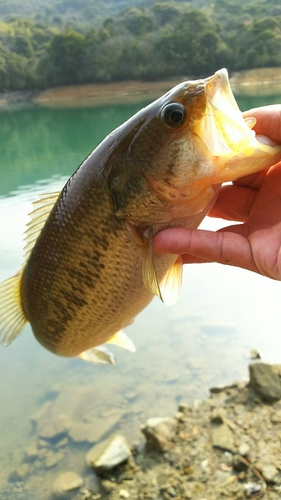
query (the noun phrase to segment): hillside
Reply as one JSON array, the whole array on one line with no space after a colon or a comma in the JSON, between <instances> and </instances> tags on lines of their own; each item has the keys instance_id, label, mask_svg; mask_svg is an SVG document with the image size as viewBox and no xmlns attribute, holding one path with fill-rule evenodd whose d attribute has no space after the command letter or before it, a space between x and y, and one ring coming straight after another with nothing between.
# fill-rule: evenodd
<instances>
[{"instance_id":1,"label":"hillside","mask_svg":"<svg viewBox=\"0 0 281 500\"><path fill-rule=\"evenodd\" d=\"M107 2L100 0L0 0L0 91L43 89L56 86L136 80L153 81L185 76L194 77L205 77L225 65L231 72L258 68L281 67L281 4L275 0L216 0L188 0L165 2L150 0L111 0Z\"/></svg>"}]
</instances>

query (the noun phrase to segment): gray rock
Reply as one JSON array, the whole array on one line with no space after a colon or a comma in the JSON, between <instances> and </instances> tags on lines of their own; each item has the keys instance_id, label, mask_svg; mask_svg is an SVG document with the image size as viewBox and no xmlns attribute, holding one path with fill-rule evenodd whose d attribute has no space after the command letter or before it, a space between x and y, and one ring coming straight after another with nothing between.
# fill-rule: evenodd
<instances>
[{"instance_id":1,"label":"gray rock","mask_svg":"<svg viewBox=\"0 0 281 500\"><path fill-rule=\"evenodd\" d=\"M78 489L83 485L83 481L82 477L74 472L69 471L62 474L57 478L53 484L53 496L58 499L67 498L68 491L69 492Z\"/></svg>"},{"instance_id":2,"label":"gray rock","mask_svg":"<svg viewBox=\"0 0 281 500\"><path fill-rule=\"evenodd\" d=\"M232 453L235 451L234 440L233 434L227 424L224 423L220 425L213 428L211 433L212 443L213 447L219 448L228 451Z\"/></svg>"},{"instance_id":3,"label":"gray rock","mask_svg":"<svg viewBox=\"0 0 281 500\"><path fill-rule=\"evenodd\" d=\"M86 463L95 470L100 472L111 469L128 459L131 455L130 449L123 435L116 434L108 439L98 444L93 446L86 455Z\"/></svg>"},{"instance_id":4,"label":"gray rock","mask_svg":"<svg viewBox=\"0 0 281 500\"><path fill-rule=\"evenodd\" d=\"M165 451L169 447L169 443L175 435L177 427L177 423L176 419L172 418L151 418L147 420L146 425L141 427L141 431L145 436L147 441L151 447L158 451Z\"/></svg>"},{"instance_id":5,"label":"gray rock","mask_svg":"<svg viewBox=\"0 0 281 500\"><path fill-rule=\"evenodd\" d=\"M277 374L271 365L264 363L252 363L249 365L250 379L250 384L253 389L258 393L263 400L268 401L275 401L281 399L281 387L280 380Z\"/></svg>"},{"instance_id":6,"label":"gray rock","mask_svg":"<svg viewBox=\"0 0 281 500\"><path fill-rule=\"evenodd\" d=\"M275 483L276 477L278 473L278 472L277 468L273 465L272 464L268 464L268 465L263 466L262 471L261 470L264 480L268 483Z\"/></svg>"}]
</instances>

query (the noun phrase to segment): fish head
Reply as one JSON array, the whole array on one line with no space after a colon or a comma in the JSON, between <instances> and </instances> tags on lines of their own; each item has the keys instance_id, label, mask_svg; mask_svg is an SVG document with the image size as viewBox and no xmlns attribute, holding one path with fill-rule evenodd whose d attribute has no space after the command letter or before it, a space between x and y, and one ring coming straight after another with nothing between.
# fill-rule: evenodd
<instances>
[{"instance_id":1,"label":"fish head","mask_svg":"<svg viewBox=\"0 0 281 500\"><path fill-rule=\"evenodd\" d=\"M137 186L142 185L151 193L152 208L155 219L164 216L165 222L198 214L203 218L211 207L223 182L232 181L242 176L249 175L275 163L281 159L281 147L260 142L253 129L255 119L244 119L232 92L226 69L222 69L208 78L184 82L178 85L134 116L122 129L123 156L118 168L118 175L112 169L111 176L115 188L119 186L122 190L123 202L131 185L137 193ZM144 203L148 208L148 195L137 201L135 208L130 207L127 213L140 212L140 208ZM131 204L134 198L131 192L128 198ZM157 216L157 205L159 210L162 215ZM120 175L120 166L122 162L122 175Z\"/></svg>"}]
</instances>

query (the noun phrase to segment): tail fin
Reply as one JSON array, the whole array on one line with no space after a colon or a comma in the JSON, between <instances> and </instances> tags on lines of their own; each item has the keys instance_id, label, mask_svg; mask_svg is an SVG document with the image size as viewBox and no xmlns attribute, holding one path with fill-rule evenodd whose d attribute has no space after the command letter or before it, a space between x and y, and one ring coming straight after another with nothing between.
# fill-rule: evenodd
<instances>
[{"instance_id":1,"label":"tail fin","mask_svg":"<svg viewBox=\"0 0 281 500\"><path fill-rule=\"evenodd\" d=\"M20 286L22 274L22 270L14 276L3 282L0 286L0 343L7 346L20 334L26 323L27 319L22 308L20 290Z\"/></svg>"}]
</instances>

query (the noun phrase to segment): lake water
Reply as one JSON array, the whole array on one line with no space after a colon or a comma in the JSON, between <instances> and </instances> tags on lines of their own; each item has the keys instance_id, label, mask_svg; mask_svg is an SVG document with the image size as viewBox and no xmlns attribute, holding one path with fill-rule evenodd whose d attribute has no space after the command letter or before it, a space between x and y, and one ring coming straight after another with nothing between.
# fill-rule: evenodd
<instances>
[{"instance_id":1,"label":"lake water","mask_svg":"<svg viewBox=\"0 0 281 500\"><path fill-rule=\"evenodd\" d=\"M139 426L150 416L169 416L175 412L180 401L189 403L206 397L211 386L230 383L234 380L247 378L250 349L257 348L265 361L280 363L280 284L243 270L214 264L188 266L184 270L184 283L177 305L168 309L156 298L127 331L138 349L134 354L112 347L118 361L116 366L95 366L77 359L66 359L57 357L44 350L35 340L28 325L17 340L7 348L0 347L0 499L50 499L52 483L60 472L74 470L86 477L90 472L84 462L84 455L93 443L116 431L122 432L131 444L140 440ZM32 209L31 203L39 193L57 191L89 152L113 129L138 110L144 103L139 104L84 108L53 109L34 107L2 111L0 119L0 282L12 275L21 267L24 228L29 219L27 215ZM67 418L69 432L63 432L53 439L44 438L44 419L33 416L46 409L46 401L53 419ZM281 102L280 96L238 98L241 109L266 104ZM81 434L91 427L95 431L87 443ZM217 228L213 221L205 220L204 227ZM39 422L37 428L33 418Z\"/></svg>"}]
</instances>

